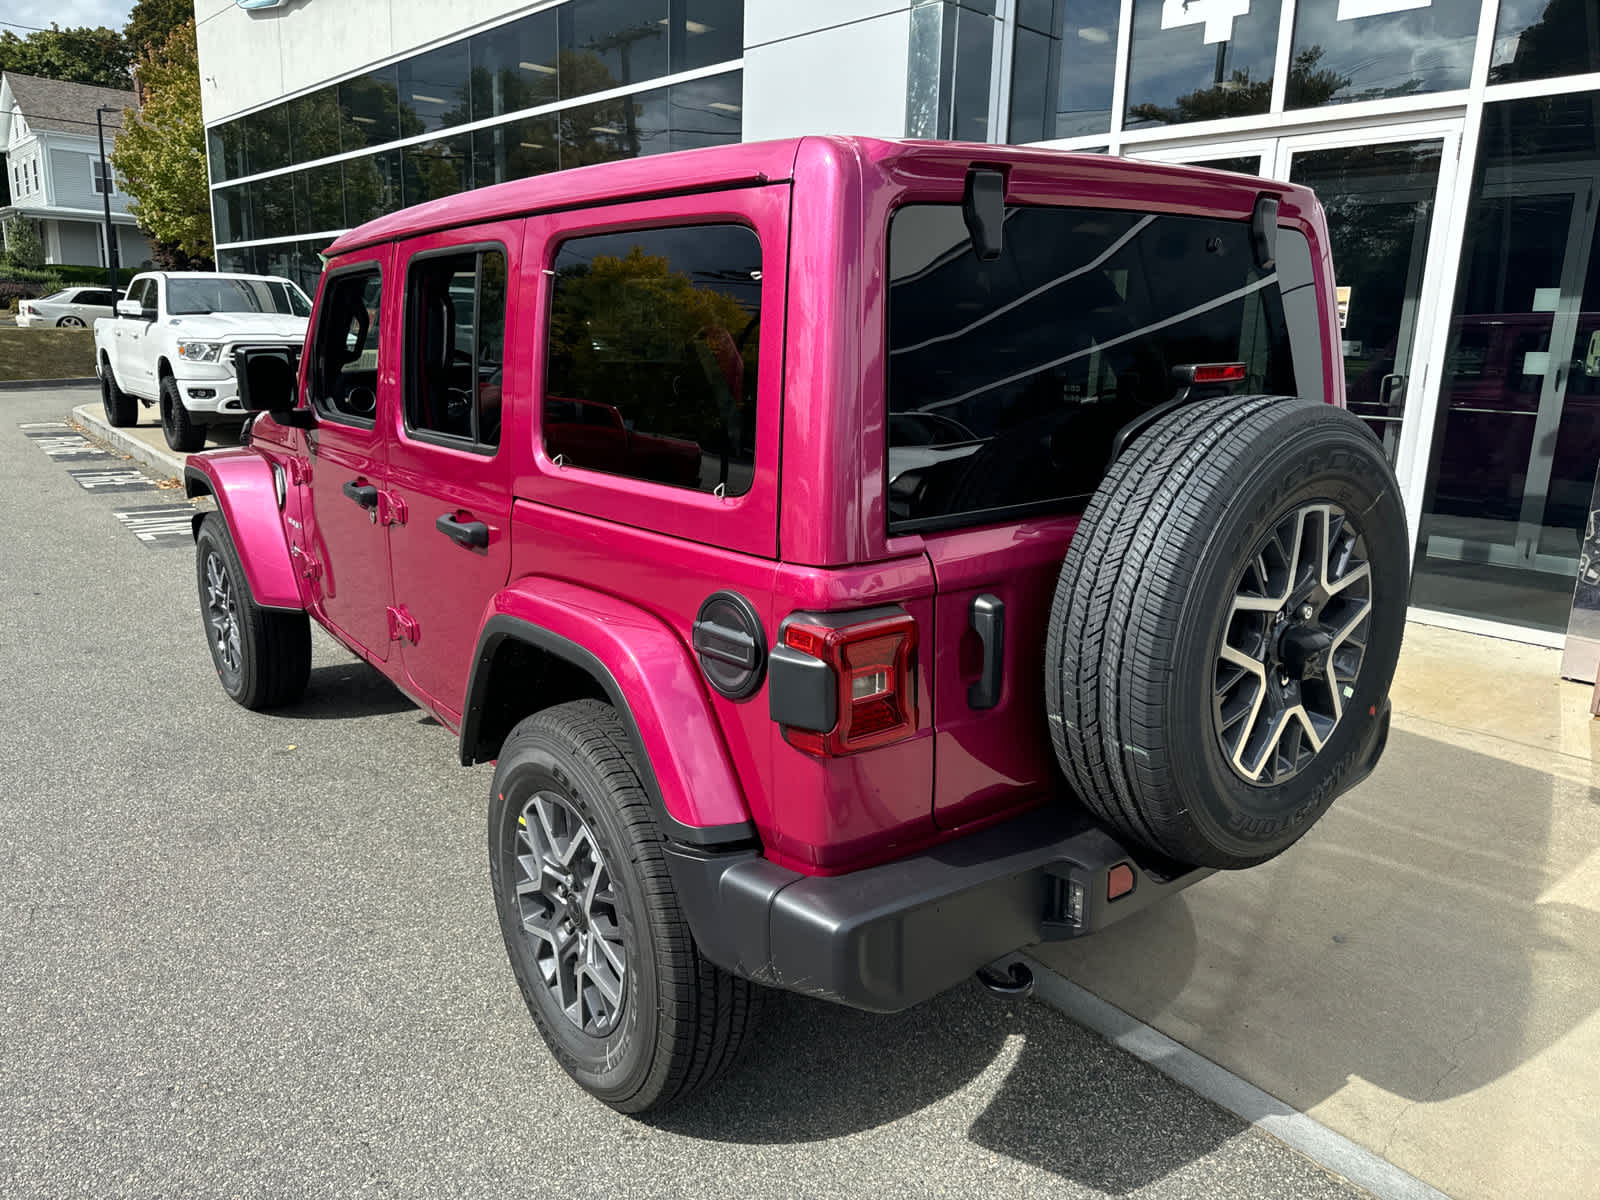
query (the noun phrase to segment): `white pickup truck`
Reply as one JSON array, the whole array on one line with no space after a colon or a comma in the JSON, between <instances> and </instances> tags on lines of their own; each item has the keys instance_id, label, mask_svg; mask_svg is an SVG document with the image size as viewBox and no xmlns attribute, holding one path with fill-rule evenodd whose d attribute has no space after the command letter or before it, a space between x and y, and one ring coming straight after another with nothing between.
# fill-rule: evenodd
<instances>
[{"instance_id":1,"label":"white pickup truck","mask_svg":"<svg viewBox=\"0 0 1600 1200\"><path fill-rule=\"evenodd\" d=\"M208 425L242 423L246 415L240 405L231 350L236 344L267 345L278 343L299 347L304 341L312 303L292 281L279 277L215 273L146 272L133 277L125 297L116 304L116 316L95 320L96 363L107 420L116 427L136 425L139 405L159 405L163 434L171 449L187 453L204 447Z\"/></svg>"}]
</instances>

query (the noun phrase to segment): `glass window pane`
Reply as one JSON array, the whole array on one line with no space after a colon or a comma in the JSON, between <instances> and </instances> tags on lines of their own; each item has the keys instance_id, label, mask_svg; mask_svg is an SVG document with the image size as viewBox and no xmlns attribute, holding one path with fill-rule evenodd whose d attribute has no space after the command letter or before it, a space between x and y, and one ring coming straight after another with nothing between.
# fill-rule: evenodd
<instances>
[{"instance_id":1,"label":"glass window pane","mask_svg":"<svg viewBox=\"0 0 1600 1200\"><path fill-rule=\"evenodd\" d=\"M375 145L394 140L398 137L397 74L393 65L338 83L339 104L345 119L345 132L351 138L344 150L355 149L365 145Z\"/></svg>"},{"instance_id":2,"label":"glass window pane","mask_svg":"<svg viewBox=\"0 0 1600 1200\"><path fill-rule=\"evenodd\" d=\"M382 288L378 270L345 272L332 280L322 300L312 351L310 374L313 405L325 419L371 427L376 406L380 341L379 337Z\"/></svg>"},{"instance_id":3,"label":"glass window pane","mask_svg":"<svg viewBox=\"0 0 1600 1200\"><path fill-rule=\"evenodd\" d=\"M978 260L958 205L922 204L898 209L889 227L889 505L892 528L916 522L975 523L977 514L1028 505L1080 512L1105 471L1116 432L1134 418L1174 398L1173 368L1184 364L1240 362L1247 376L1239 391L1296 394L1296 362L1277 274L1255 267L1247 221L1074 208L1019 207L1008 210L1002 256L991 263ZM1316 362L1318 331L1312 323L1301 361ZM1310 257L1302 253L1300 274L1309 285Z\"/></svg>"},{"instance_id":4,"label":"glass window pane","mask_svg":"<svg viewBox=\"0 0 1600 1200\"><path fill-rule=\"evenodd\" d=\"M743 54L743 20L744 0L672 0L669 33L670 68L673 73L738 59Z\"/></svg>"},{"instance_id":5,"label":"glass window pane","mask_svg":"<svg viewBox=\"0 0 1600 1200\"><path fill-rule=\"evenodd\" d=\"M560 131L561 169L663 152L670 148L667 117L667 88L590 105L578 106L556 114Z\"/></svg>"},{"instance_id":6,"label":"glass window pane","mask_svg":"<svg viewBox=\"0 0 1600 1200\"><path fill-rule=\"evenodd\" d=\"M1495 83L1600 71L1600 8L1590 0L1501 0L1489 77Z\"/></svg>"},{"instance_id":7,"label":"glass window pane","mask_svg":"<svg viewBox=\"0 0 1600 1200\"><path fill-rule=\"evenodd\" d=\"M214 127L207 133L211 156L211 175L213 182L220 182L249 174L245 149L245 131L242 121L236 120Z\"/></svg>"},{"instance_id":8,"label":"glass window pane","mask_svg":"<svg viewBox=\"0 0 1600 1200\"><path fill-rule=\"evenodd\" d=\"M1120 9L1120 0L1076 0L1066 6L1066 15L1059 46L1058 81L1053 132L1047 128L1046 137L1063 137L1106 132L1110 127Z\"/></svg>"},{"instance_id":9,"label":"glass window pane","mask_svg":"<svg viewBox=\"0 0 1600 1200\"><path fill-rule=\"evenodd\" d=\"M570 98L659 77L667 73L669 16L667 0L572 0L558 9L561 53L559 85L561 98Z\"/></svg>"},{"instance_id":10,"label":"glass window pane","mask_svg":"<svg viewBox=\"0 0 1600 1200\"><path fill-rule=\"evenodd\" d=\"M461 136L407 147L402 151L404 167L402 204L408 206L456 194L473 186L472 163L472 135Z\"/></svg>"},{"instance_id":11,"label":"glass window pane","mask_svg":"<svg viewBox=\"0 0 1600 1200\"><path fill-rule=\"evenodd\" d=\"M740 142L742 121L742 73L735 72L673 86L669 89L670 149L678 150Z\"/></svg>"},{"instance_id":12,"label":"glass window pane","mask_svg":"<svg viewBox=\"0 0 1600 1200\"><path fill-rule=\"evenodd\" d=\"M467 123L471 120L469 92L468 41L464 39L402 61L398 67L398 80L401 136L409 136Z\"/></svg>"},{"instance_id":13,"label":"glass window pane","mask_svg":"<svg viewBox=\"0 0 1600 1200\"><path fill-rule=\"evenodd\" d=\"M249 184L214 189L212 199L215 242L220 243L248 240L255 236L249 209Z\"/></svg>"},{"instance_id":14,"label":"glass window pane","mask_svg":"<svg viewBox=\"0 0 1600 1200\"><path fill-rule=\"evenodd\" d=\"M476 334L476 389L478 412L477 439L484 446L497 446L500 440L504 350L508 280L505 256L496 250L482 254L479 271L479 319Z\"/></svg>"},{"instance_id":15,"label":"glass window pane","mask_svg":"<svg viewBox=\"0 0 1600 1200\"><path fill-rule=\"evenodd\" d=\"M256 181L246 186L250 189L254 223L253 237L262 238L280 237L295 233L293 176L289 174L283 174Z\"/></svg>"},{"instance_id":16,"label":"glass window pane","mask_svg":"<svg viewBox=\"0 0 1600 1200\"><path fill-rule=\"evenodd\" d=\"M470 49L472 67L471 106L474 121L546 104L557 99L557 13L552 10L531 15L472 37Z\"/></svg>"},{"instance_id":17,"label":"glass window pane","mask_svg":"<svg viewBox=\"0 0 1600 1200\"><path fill-rule=\"evenodd\" d=\"M1011 102L1007 140L1013 143L1026 143L1042 140L1053 135L1053 99L1050 88L1050 74L1058 43L1050 37L1020 27L1016 30L1013 54Z\"/></svg>"},{"instance_id":18,"label":"glass window pane","mask_svg":"<svg viewBox=\"0 0 1600 1200\"><path fill-rule=\"evenodd\" d=\"M339 108L336 84L285 103L293 161L301 163L336 154L344 149L341 128L343 122Z\"/></svg>"},{"instance_id":19,"label":"glass window pane","mask_svg":"<svg viewBox=\"0 0 1600 1200\"><path fill-rule=\"evenodd\" d=\"M1297 7L1295 37L1286 100L1288 108L1299 108L1463 88L1468 86L1480 13L1480 0L1433 0L1429 6L1400 12L1382 11L1388 4L1369 10L1303 3Z\"/></svg>"},{"instance_id":20,"label":"glass window pane","mask_svg":"<svg viewBox=\"0 0 1600 1200\"><path fill-rule=\"evenodd\" d=\"M989 128L989 104L992 82L996 34L999 24L995 19L963 8L957 10L956 54L952 101L951 137L955 140L977 142L987 141Z\"/></svg>"},{"instance_id":21,"label":"glass window pane","mask_svg":"<svg viewBox=\"0 0 1600 1200\"><path fill-rule=\"evenodd\" d=\"M286 106L278 105L243 118L246 141L246 154L249 173L254 174L289 166L292 162Z\"/></svg>"},{"instance_id":22,"label":"glass window pane","mask_svg":"<svg viewBox=\"0 0 1600 1200\"><path fill-rule=\"evenodd\" d=\"M406 315L407 326L405 419L407 428L468 440L474 439L475 352L477 289L477 254L470 252L412 260Z\"/></svg>"},{"instance_id":23,"label":"glass window pane","mask_svg":"<svg viewBox=\"0 0 1600 1200\"><path fill-rule=\"evenodd\" d=\"M359 159L347 160L342 163L344 191L345 225L356 226L402 207L399 165L400 154L396 151L387 151Z\"/></svg>"},{"instance_id":24,"label":"glass window pane","mask_svg":"<svg viewBox=\"0 0 1600 1200\"><path fill-rule=\"evenodd\" d=\"M479 130L472 135L475 186L486 186L550 172L560 168L556 117L550 116L517 121Z\"/></svg>"},{"instance_id":25,"label":"glass window pane","mask_svg":"<svg viewBox=\"0 0 1600 1200\"><path fill-rule=\"evenodd\" d=\"M1257 154L1245 155L1193 161L1190 165L1256 176L1260 174L1261 155Z\"/></svg>"},{"instance_id":26,"label":"glass window pane","mask_svg":"<svg viewBox=\"0 0 1600 1200\"><path fill-rule=\"evenodd\" d=\"M1016 8L1017 22L1022 26L1035 31L1047 34L1056 34L1056 22L1059 15L1057 0L1018 0Z\"/></svg>"},{"instance_id":27,"label":"glass window pane","mask_svg":"<svg viewBox=\"0 0 1600 1200\"><path fill-rule=\"evenodd\" d=\"M757 235L743 226L721 225L630 232L572 239L559 248L549 329L547 392L542 413L545 452L581 467L674 485L740 496L753 482L757 397L761 255Z\"/></svg>"},{"instance_id":28,"label":"glass window pane","mask_svg":"<svg viewBox=\"0 0 1600 1200\"><path fill-rule=\"evenodd\" d=\"M1596 235L1600 165L1599 94L1589 93L1488 104L1473 189L1418 543L1413 600L1419 605L1556 631L1566 628L1600 449L1600 243Z\"/></svg>"},{"instance_id":29,"label":"glass window pane","mask_svg":"<svg viewBox=\"0 0 1600 1200\"><path fill-rule=\"evenodd\" d=\"M1266 113L1270 106L1280 14L1278 0L1135 0L1126 123L1129 128L1217 119Z\"/></svg>"}]
</instances>

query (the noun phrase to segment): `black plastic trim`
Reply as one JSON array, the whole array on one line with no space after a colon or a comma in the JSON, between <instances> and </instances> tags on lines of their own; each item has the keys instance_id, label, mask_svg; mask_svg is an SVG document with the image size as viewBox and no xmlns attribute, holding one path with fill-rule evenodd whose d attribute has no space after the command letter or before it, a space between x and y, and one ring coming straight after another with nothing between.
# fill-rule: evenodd
<instances>
[{"instance_id":1,"label":"black plastic trim","mask_svg":"<svg viewBox=\"0 0 1600 1200\"><path fill-rule=\"evenodd\" d=\"M708 684L722 696L736 702L748 699L759 691L766 675L768 657L763 623L753 603L741 594L731 590L721 590L706 598L700 607L692 627L691 641ZM738 623L736 628L716 621L716 610L724 606L731 608ZM736 682L723 678L712 663L718 663L742 673Z\"/></svg>"},{"instance_id":2,"label":"black plastic trim","mask_svg":"<svg viewBox=\"0 0 1600 1200\"><path fill-rule=\"evenodd\" d=\"M831 731L837 723L837 704L838 682L834 671L828 663L779 643L770 654L768 670L769 716L778 725L821 733Z\"/></svg>"},{"instance_id":3,"label":"black plastic trim","mask_svg":"<svg viewBox=\"0 0 1600 1200\"><path fill-rule=\"evenodd\" d=\"M968 687L968 705L972 710L984 710L996 707L999 703L1003 681L1005 626L1005 605L999 598L991 594L984 594L974 598L971 605L971 626L978 636L983 647L983 657L980 678Z\"/></svg>"},{"instance_id":4,"label":"black plastic trim","mask_svg":"<svg viewBox=\"0 0 1600 1200\"><path fill-rule=\"evenodd\" d=\"M459 744L459 755L462 766L485 760L473 751L485 701L496 648L506 639L519 640L579 667L601 685L626 728L643 783L663 833L672 841L700 847L744 848L757 844L757 832L752 821L700 827L683 824L668 811L627 701L616 679L602 661L589 650L542 627L505 614L497 614L489 619L481 632L467 688Z\"/></svg>"}]
</instances>

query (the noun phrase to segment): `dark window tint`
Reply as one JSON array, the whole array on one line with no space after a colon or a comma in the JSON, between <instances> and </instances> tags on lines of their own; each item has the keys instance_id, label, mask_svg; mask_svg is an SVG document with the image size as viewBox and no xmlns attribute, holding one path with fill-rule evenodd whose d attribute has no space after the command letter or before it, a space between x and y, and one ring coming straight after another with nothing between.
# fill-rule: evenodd
<instances>
[{"instance_id":1,"label":"dark window tint","mask_svg":"<svg viewBox=\"0 0 1600 1200\"><path fill-rule=\"evenodd\" d=\"M1600 6L1592 0L1501 0L1489 80L1498 83L1600 71Z\"/></svg>"},{"instance_id":2,"label":"dark window tint","mask_svg":"<svg viewBox=\"0 0 1600 1200\"><path fill-rule=\"evenodd\" d=\"M364 75L342 81L337 85L339 105L350 143L345 149L354 149L364 145L377 145L399 137L398 86L396 67L388 66ZM419 128L405 131L406 137L421 132Z\"/></svg>"},{"instance_id":3,"label":"dark window tint","mask_svg":"<svg viewBox=\"0 0 1600 1200\"><path fill-rule=\"evenodd\" d=\"M407 206L456 194L473 187L472 156L472 135L460 135L455 137L407 147L403 151L403 202Z\"/></svg>"},{"instance_id":4,"label":"dark window tint","mask_svg":"<svg viewBox=\"0 0 1600 1200\"><path fill-rule=\"evenodd\" d=\"M76 299L76 303L98 306L111 306L113 302L112 292L106 290L87 290L79 293Z\"/></svg>"},{"instance_id":5,"label":"dark window tint","mask_svg":"<svg viewBox=\"0 0 1600 1200\"><path fill-rule=\"evenodd\" d=\"M374 419L379 372L379 342L382 289L380 273L376 269L346 272L330 280L324 291L313 347L312 380L314 405L323 416L347 423L371 425Z\"/></svg>"},{"instance_id":6,"label":"dark window tint","mask_svg":"<svg viewBox=\"0 0 1600 1200\"><path fill-rule=\"evenodd\" d=\"M670 70L674 73L739 58L743 51L743 18L744 0L670 0L669 45Z\"/></svg>"},{"instance_id":7,"label":"dark window tint","mask_svg":"<svg viewBox=\"0 0 1600 1200\"><path fill-rule=\"evenodd\" d=\"M415 56L398 64L398 93L402 126L408 135L466 123L470 120L468 40L462 40Z\"/></svg>"},{"instance_id":8,"label":"dark window tint","mask_svg":"<svg viewBox=\"0 0 1600 1200\"><path fill-rule=\"evenodd\" d=\"M406 421L409 429L493 447L499 443L507 275L505 254L496 248L422 257L411 262L407 303L407 370Z\"/></svg>"},{"instance_id":9,"label":"dark window tint","mask_svg":"<svg viewBox=\"0 0 1600 1200\"><path fill-rule=\"evenodd\" d=\"M571 0L558 9L560 45L559 87L562 98L584 95L667 74L669 13L667 0Z\"/></svg>"},{"instance_id":10,"label":"dark window tint","mask_svg":"<svg viewBox=\"0 0 1600 1200\"><path fill-rule=\"evenodd\" d=\"M1007 139L1014 143L1035 142L1054 135L1054 72L1058 43L1056 39L1027 28L1019 27L1015 35L1012 66L1011 106Z\"/></svg>"},{"instance_id":11,"label":"dark window tint","mask_svg":"<svg viewBox=\"0 0 1600 1200\"><path fill-rule=\"evenodd\" d=\"M666 484L739 495L749 490L753 477L762 257L756 234L743 226L722 225L634 231L569 240L557 252L542 430L546 453L575 465Z\"/></svg>"},{"instance_id":12,"label":"dark window tint","mask_svg":"<svg viewBox=\"0 0 1600 1200\"><path fill-rule=\"evenodd\" d=\"M1126 121L1128 127L1201 121L1266 113L1270 105L1280 20L1280 0L1256 0L1252 3L1177 4L1169 0L1135 0Z\"/></svg>"},{"instance_id":13,"label":"dark window tint","mask_svg":"<svg viewBox=\"0 0 1600 1200\"><path fill-rule=\"evenodd\" d=\"M559 169L558 117L550 116L516 121L478 130L472 134L474 186L486 186L550 172Z\"/></svg>"},{"instance_id":14,"label":"dark window tint","mask_svg":"<svg viewBox=\"0 0 1600 1200\"><path fill-rule=\"evenodd\" d=\"M892 527L971 523L1011 510L1048 506L1065 511L1080 510L1104 472L1118 430L1176 395L1172 369L1187 364L1242 363L1241 392L1295 393L1299 373L1315 395L1321 380L1315 302L1295 326L1306 369L1298 373L1277 276L1255 267L1247 222L1075 208L1018 208L1007 211L1002 257L979 262L957 205L913 205L900 210L891 222L888 377L890 514ZM1304 238L1285 229L1280 235L1280 259L1294 262L1292 289L1314 297Z\"/></svg>"}]
</instances>

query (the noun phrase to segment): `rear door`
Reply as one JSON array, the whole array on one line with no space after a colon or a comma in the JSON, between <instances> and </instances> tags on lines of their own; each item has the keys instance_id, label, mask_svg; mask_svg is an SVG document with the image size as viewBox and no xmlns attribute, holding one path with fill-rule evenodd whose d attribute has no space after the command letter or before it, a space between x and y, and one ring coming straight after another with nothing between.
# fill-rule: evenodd
<instances>
[{"instance_id":1,"label":"rear door","mask_svg":"<svg viewBox=\"0 0 1600 1200\"><path fill-rule=\"evenodd\" d=\"M1044 648L1061 561L1080 514L1105 472L1119 429L1175 397L1172 369L1184 364L1231 363L1242 369L1239 391L1322 395L1322 376L1313 287L1306 336L1291 340L1275 274L1254 265L1248 221L1100 209L1034 206L1008 208L1002 253L992 262L976 258L958 203L904 205L891 220L889 242L888 486L891 534L920 534L937 579L932 670L936 735L935 821L952 826L1014 804L1022 795L1054 786L1055 770L1043 702ZM1282 231L1278 269L1311 284L1311 258L1304 236Z\"/></svg>"},{"instance_id":2,"label":"rear door","mask_svg":"<svg viewBox=\"0 0 1600 1200\"><path fill-rule=\"evenodd\" d=\"M501 403L502 395L521 395L522 378L508 378L505 348L516 335L517 306L508 307L508 285L519 257L521 222L511 222L426 236L400 246L403 287L401 403L389 414L388 490L390 561L396 607L404 618L400 650L411 687L458 720L484 608L508 577L510 561L510 475L507 465L518 409Z\"/></svg>"}]
</instances>

